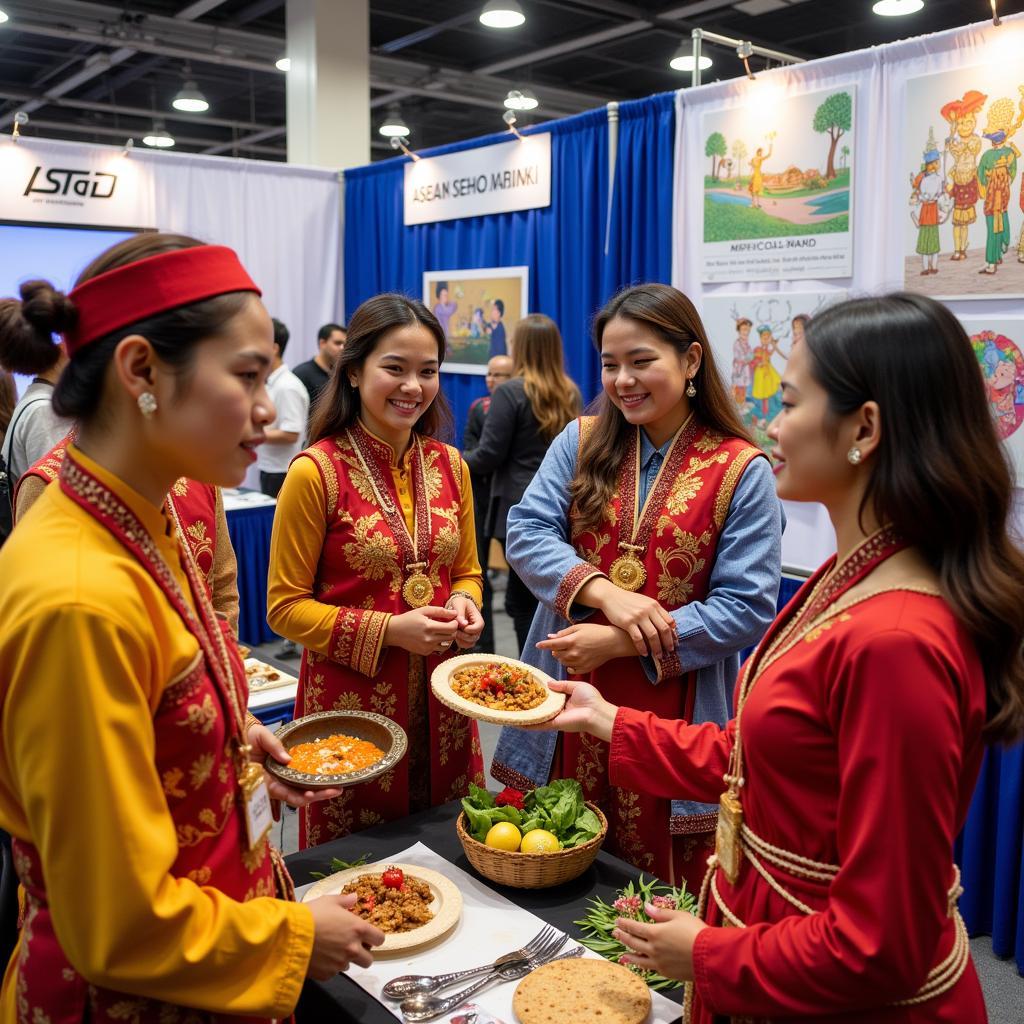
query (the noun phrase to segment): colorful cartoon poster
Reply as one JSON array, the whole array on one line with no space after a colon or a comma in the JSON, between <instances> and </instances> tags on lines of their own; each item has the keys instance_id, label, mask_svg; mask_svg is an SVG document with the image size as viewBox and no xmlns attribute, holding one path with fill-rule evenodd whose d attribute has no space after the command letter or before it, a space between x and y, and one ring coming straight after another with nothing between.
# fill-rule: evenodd
<instances>
[{"instance_id":1,"label":"colorful cartoon poster","mask_svg":"<svg viewBox=\"0 0 1024 1024\"><path fill-rule=\"evenodd\" d=\"M448 342L443 372L485 375L488 360L495 355L512 355L512 335L517 322L528 313L529 269L526 265L468 270L428 271L423 274L423 302L438 318Z\"/></svg>"},{"instance_id":2,"label":"colorful cartoon poster","mask_svg":"<svg viewBox=\"0 0 1024 1024\"><path fill-rule=\"evenodd\" d=\"M703 282L776 280L843 277L852 275L852 183L854 156L854 86L840 89L787 97L769 106L752 104L704 114L701 135L705 158L703 250Z\"/></svg>"},{"instance_id":3,"label":"colorful cartoon poster","mask_svg":"<svg viewBox=\"0 0 1024 1024\"><path fill-rule=\"evenodd\" d=\"M965 298L1024 295L1024 163L1020 159L1024 140L1024 70L1007 62L995 63L915 78L907 81L898 181L893 184L908 198L903 219L904 280L906 288L939 298Z\"/></svg>"},{"instance_id":4,"label":"colorful cartoon poster","mask_svg":"<svg viewBox=\"0 0 1024 1024\"><path fill-rule=\"evenodd\" d=\"M983 318L962 318L962 322L971 340L982 374L986 391L999 435L1006 446L1015 468L1018 487L1024 486L1024 378L1024 318L1005 317L996 314Z\"/></svg>"},{"instance_id":5,"label":"colorful cartoon poster","mask_svg":"<svg viewBox=\"0 0 1024 1024\"><path fill-rule=\"evenodd\" d=\"M827 292L713 295L703 297L703 318L715 363L756 443L767 453L773 445L767 435L768 426L781 409L781 382L785 364L794 343L801 340L806 325L828 305L845 298L845 291Z\"/></svg>"}]
</instances>

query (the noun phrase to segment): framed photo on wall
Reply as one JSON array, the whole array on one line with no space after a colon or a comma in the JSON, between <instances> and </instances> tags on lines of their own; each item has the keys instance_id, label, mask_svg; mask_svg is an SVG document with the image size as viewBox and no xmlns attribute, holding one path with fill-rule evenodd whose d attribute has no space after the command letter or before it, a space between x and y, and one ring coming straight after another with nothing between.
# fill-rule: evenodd
<instances>
[{"instance_id":1,"label":"framed photo on wall","mask_svg":"<svg viewBox=\"0 0 1024 1024\"><path fill-rule=\"evenodd\" d=\"M446 335L447 350L443 372L485 375L487 362L494 355L512 355L512 335L517 322L528 313L529 271L527 265L463 270L428 271L423 274L423 302L437 317Z\"/></svg>"}]
</instances>

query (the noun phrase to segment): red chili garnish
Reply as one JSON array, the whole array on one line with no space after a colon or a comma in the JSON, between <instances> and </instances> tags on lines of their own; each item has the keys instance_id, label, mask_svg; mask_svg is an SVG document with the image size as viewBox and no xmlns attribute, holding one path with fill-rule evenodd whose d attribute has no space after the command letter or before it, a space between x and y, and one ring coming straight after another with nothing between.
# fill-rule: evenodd
<instances>
[{"instance_id":1,"label":"red chili garnish","mask_svg":"<svg viewBox=\"0 0 1024 1024\"><path fill-rule=\"evenodd\" d=\"M371 893L364 899L364 905L367 912L372 912L375 908L376 900L375 895Z\"/></svg>"},{"instance_id":2,"label":"red chili garnish","mask_svg":"<svg viewBox=\"0 0 1024 1024\"><path fill-rule=\"evenodd\" d=\"M389 867L382 873L382 883L385 887L393 889L401 889L404 883L404 874L402 870L396 867Z\"/></svg>"},{"instance_id":3,"label":"red chili garnish","mask_svg":"<svg viewBox=\"0 0 1024 1024\"><path fill-rule=\"evenodd\" d=\"M496 805L501 806L513 806L520 810L524 810L524 794L521 792L510 787L506 787L496 796L495 801Z\"/></svg>"}]
</instances>

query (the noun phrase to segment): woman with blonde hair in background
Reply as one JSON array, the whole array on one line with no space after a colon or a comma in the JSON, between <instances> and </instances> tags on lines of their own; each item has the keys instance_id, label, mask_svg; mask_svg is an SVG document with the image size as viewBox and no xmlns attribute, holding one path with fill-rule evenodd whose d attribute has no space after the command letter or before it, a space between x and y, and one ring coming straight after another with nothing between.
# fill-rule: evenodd
<instances>
[{"instance_id":1,"label":"woman with blonde hair in background","mask_svg":"<svg viewBox=\"0 0 1024 1024\"><path fill-rule=\"evenodd\" d=\"M504 547L508 512L521 498L555 437L579 414L582 402L579 388L564 370L563 342L555 321L542 314L530 314L518 322L513 334L513 378L495 390L479 445L463 454L473 474L491 475L491 494L486 519L486 536L496 538ZM519 651L523 649L539 601L510 567L505 606L514 623Z\"/></svg>"}]
</instances>

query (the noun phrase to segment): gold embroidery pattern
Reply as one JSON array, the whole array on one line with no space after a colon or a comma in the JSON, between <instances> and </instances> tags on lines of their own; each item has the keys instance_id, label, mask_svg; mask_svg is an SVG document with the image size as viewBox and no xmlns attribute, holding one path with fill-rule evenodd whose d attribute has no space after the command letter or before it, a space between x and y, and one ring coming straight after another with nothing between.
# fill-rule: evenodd
<instances>
[{"instance_id":1,"label":"gold embroidery pattern","mask_svg":"<svg viewBox=\"0 0 1024 1024\"><path fill-rule=\"evenodd\" d=\"M839 615L824 622L822 624L811 629L802 639L807 643L811 643L818 639L821 635L830 630L836 625L843 622L849 621L853 618L848 612L844 612Z\"/></svg>"},{"instance_id":2,"label":"gold embroidery pattern","mask_svg":"<svg viewBox=\"0 0 1024 1024\"><path fill-rule=\"evenodd\" d=\"M186 877L198 885L206 885L210 880L212 876L212 871L207 865L203 867L189 871Z\"/></svg>"},{"instance_id":3,"label":"gold embroidery pattern","mask_svg":"<svg viewBox=\"0 0 1024 1024\"><path fill-rule=\"evenodd\" d=\"M213 540L207 534L206 524L202 522L195 522L186 527L186 536L192 548L193 554L197 562L204 556L213 557Z\"/></svg>"},{"instance_id":4,"label":"gold embroidery pattern","mask_svg":"<svg viewBox=\"0 0 1024 1024\"><path fill-rule=\"evenodd\" d=\"M168 709L185 704L188 700L192 699L202 686L204 675L203 656L201 651L197 651L192 661L180 675L168 683L163 692L160 704L161 709Z\"/></svg>"},{"instance_id":5,"label":"gold embroidery pattern","mask_svg":"<svg viewBox=\"0 0 1024 1024\"><path fill-rule=\"evenodd\" d=\"M339 487L337 473L328 456L319 448L314 446L305 450L302 454L312 458L320 470L326 492L325 499L325 508L327 516L331 515L337 504L339 493Z\"/></svg>"},{"instance_id":6,"label":"gold embroidery pattern","mask_svg":"<svg viewBox=\"0 0 1024 1024\"><path fill-rule=\"evenodd\" d=\"M745 449L738 454L727 468L715 497L713 516L716 529L721 530L727 516L735 488L746 466L755 458L764 456L759 449L750 447Z\"/></svg>"},{"instance_id":7,"label":"gold embroidery pattern","mask_svg":"<svg viewBox=\"0 0 1024 1024\"><path fill-rule=\"evenodd\" d=\"M574 545L579 555L592 565L600 567L602 550L611 540L611 532L599 532L595 530L587 530L581 532L574 537ZM593 539L593 545L588 547L583 538L589 536Z\"/></svg>"},{"instance_id":8,"label":"gold embroidery pattern","mask_svg":"<svg viewBox=\"0 0 1024 1024\"><path fill-rule=\"evenodd\" d=\"M380 776L377 781L380 789L385 793L389 792L393 784L395 776L394 770L392 769Z\"/></svg>"},{"instance_id":9,"label":"gold embroidery pattern","mask_svg":"<svg viewBox=\"0 0 1024 1024\"><path fill-rule=\"evenodd\" d=\"M385 579L389 574L391 578L390 589L396 594L402 585L402 570L399 564L399 550L395 540L387 534L372 529L383 518L379 512L374 512L359 517L354 526L355 539L342 547L348 565L363 579L370 581Z\"/></svg>"},{"instance_id":10,"label":"gold embroidery pattern","mask_svg":"<svg viewBox=\"0 0 1024 1024\"><path fill-rule=\"evenodd\" d=\"M670 515L685 514L689 509L689 502L694 499L704 485L704 479L697 475L714 465L722 465L728 461L728 452L721 452L707 459L690 458L685 468L678 475L673 483L665 508Z\"/></svg>"},{"instance_id":11,"label":"gold embroidery pattern","mask_svg":"<svg viewBox=\"0 0 1024 1024\"><path fill-rule=\"evenodd\" d=\"M641 816L642 810L638 805L639 797L637 793L621 789L615 789L615 838L624 858L635 866L648 869L652 867L654 859L653 852L648 852L637 828L637 819Z\"/></svg>"},{"instance_id":12,"label":"gold embroidery pattern","mask_svg":"<svg viewBox=\"0 0 1024 1024\"><path fill-rule=\"evenodd\" d=\"M348 691L339 695L332 704L332 710L347 711L351 711L362 710L362 700L359 694L354 691Z\"/></svg>"},{"instance_id":13,"label":"gold embroidery pattern","mask_svg":"<svg viewBox=\"0 0 1024 1024\"><path fill-rule=\"evenodd\" d=\"M166 796L181 799L186 797L186 791L180 788L179 784L185 775L180 768L173 768L163 773L162 778L162 786Z\"/></svg>"},{"instance_id":14,"label":"gold embroidery pattern","mask_svg":"<svg viewBox=\"0 0 1024 1024\"><path fill-rule=\"evenodd\" d=\"M450 753L462 749L465 745L468 736L470 719L446 710L441 716L438 730L439 742L439 761L441 765L447 765Z\"/></svg>"},{"instance_id":15,"label":"gold embroidery pattern","mask_svg":"<svg viewBox=\"0 0 1024 1024\"><path fill-rule=\"evenodd\" d=\"M460 799L468 794L468 782L466 774L464 772L454 779L451 784L445 797L445 802Z\"/></svg>"},{"instance_id":16,"label":"gold embroidery pattern","mask_svg":"<svg viewBox=\"0 0 1024 1024\"><path fill-rule=\"evenodd\" d=\"M214 755L211 753L205 753L196 758L191 765L189 772L189 778L190 784L193 790L197 790L203 786L208 780L212 772L214 764Z\"/></svg>"},{"instance_id":17,"label":"gold embroidery pattern","mask_svg":"<svg viewBox=\"0 0 1024 1024\"><path fill-rule=\"evenodd\" d=\"M106 1015L113 1020L127 1021L131 1024L138 1024L141 1019L141 1014L148 1008L149 1000L143 999L136 999L132 1000L121 1000L109 1006L106 1011ZM32 1024L38 1024L35 1020Z\"/></svg>"},{"instance_id":18,"label":"gold embroidery pattern","mask_svg":"<svg viewBox=\"0 0 1024 1024\"><path fill-rule=\"evenodd\" d=\"M701 453L706 454L714 450L723 442L724 438L721 434L708 430L705 434L697 439L695 443L695 448Z\"/></svg>"},{"instance_id":19,"label":"gold embroidery pattern","mask_svg":"<svg viewBox=\"0 0 1024 1024\"><path fill-rule=\"evenodd\" d=\"M462 491L463 479L463 462L461 454L455 447L443 443L443 447L448 457L452 474L458 488L460 499L460 503L465 496Z\"/></svg>"},{"instance_id":20,"label":"gold embroidery pattern","mask_svg":"<svg viewBox=\"0 0 1024 1024\"><path fill-rule=\"evenodd\" d=\"M555 610L564 618L571 620L570 612L571 604L582 587L592 576L600 574L598 569L586 561L581 561L566 574L559 585L555 600Z\"/></svg>"},{"instance_id":21,"label":"gold embroidery pattern","mask_svg":"<svg viewBox=\"0 0 1024 1024\"><path fill-rule=\"evenodd\" d=\"M333 629L334 633L331 658L342 665L349 665L352 648L354 630L357 624L358 615L351 608L340 608Z\"/></svg>"},{"instance_id":22,"label":"gold embroidery pattern","mask_svg":"<svg viewBox=\"0 0 1024 1024\"><path fill-rule=\"evenodd\" d=\"M328 801L324 809L324 816L327 820L327 827L330 833L330 838L338 838L353 832L353 813L349 806L353 799L354 791L350 788L343 791L340 796L332 800Z\"/></svg>"},{"instance_id":23,"label":"gold embroidery pattern","mask_svg":"<svg viewBox=\"0 0 1024 1024\"><path fill-rule=\"evenodd\" d=\"M352 661L352 667L364 675L371 677L376 669L385 631L391 615L383 612L367 611L362 613L356 631Z\"/></svg>"},{"instance_id":24,"label":"gold embroidery pattern","mask_svg":"<svg viewBox=\"0 0 1024 1024\"><path fill-rule=\"evenodd\" d=\"M259 880L255 886L249 888L246 892L243 898L243 902L248 902L253 899L267 897L275 897L275 889L273 877L266 877Z\"/></svg>"},{"instance_id":25,"label":"gold embroidery pattern","mask_svg":"<svg viewBox=\"0 0 1024 1024\"><path fill-rule=\"evenodd\" d=\"M707 561L698 554L711 543L711 528L707 528L699 537L674 525L669 517L662 517L658 525L658 536L667 528L672 528L675 545L671 547L657 547L654 552L661 567L657 583L658 600L669 607L679 607L687 602L693 590L692 577L703 569ZM683 562L682 571L670 565Z\"/></svg>"},{"instance_id":26,"label":"gold embroidery pattern","mask_svg":"<svg viewBox=\"0 0 1024 1024\"><path fill-rule=\"evenodd\" d=\"M427 502L433 501L440 495L442 487L442 474L436 463L441 453L435 449L424 449L422 454L423 462L423 476L426 482Z\"/></svg>"},{"instance_id":27,"label":"gold embroidery pattern","mask_svg":"<svg viewBox=\"0 0 1024 1024\"><path fill-rule=\"evenodd\" d=\"M391 683L381 680L374 687L373 693L370 699L371 706L375 712L389 718L393 716L397 707L397 696L394 692Z\"/></svg>"},{"instance_id":28,"label":"gold embroidery pattern","mask_svg":"<svg viewBox=\"0 0 1024 1024\"><path fill-rule=\"evenodd\" d=\"M362 808L359 813L359 823L361 828L367 828L384 822L383 816L376 812L366 808Z\"/></svg>"},{"instance_id":29,"label":"gold embroidery pattern","mask_svg":"<svg viewBox=\"0 0 1024 1024\"><path fill-rule=\"evenodd\" d=\"M250 874L254 873L262 867L268 854L268 842L265 836L254 848L244 848L248 845L243 843L242 858L243 865Z\"/></svg>"},{"instance_id":30,"label":"gold embroidery pattern","mask_svg":"<svg viewBox=\"0 0 1024 1024\"><path fill-rule=\"evenodd\" d=\"M303 691L303 713L307 714L325 710L322 703L326 686L323 673L317 673L306 679Z\"/></svg>"},{"instance_id":31,"label":"gold embroidery pattern","mask_svg":"<svg viewBox=\"0 0 1024 1024\"><path fill-rule=\"evenodd\" d=\"M177 825L176 832L179 847L187 847L194 846L204 840L218 835L222 833L233 813L235 804L235 793L228 792L223 795L220 808L220 819L211 808L205 808L198 813L198 820L205 829L192 824Z\"/></svg>"},{"instance_id":32,"label":"gold embroidery pattern","mask_svg":"<svg viewBox=\"0 0 1024 1024\"><path fill-rule=\"evenodd\" d=\"M188 491L188 482L186 478L178 478L173 485L172 488L173 495L183 497L187 495Z\"/></svg>"},{"instance_id":33,"label":"gold embroidery pattern","mask_svg":"<svg viewBox=\"0 0 1024 1024\"><path fill-rule=\"evenodd\" d=\"M434 539L432 549L433 560L430 570L430 578L435 587L440 585L440 567L452 567L458 554L460 543L460 536L457 528L447 525L440 528Z\"/></svg>"},{"instance_id":34,"label":"gold embroidery pattern","mask_svg":"<svg viewBox=\"0 0 1024 1024\"><path fill-rule=\"evenodd\" d=\"M214 704L211 695L206 693L201 704L192 703L187 709L187 721L180 721L176 724L180 726L187 726L191 731L207 736L220 716Z\"/></svg>"},{"instance_id":35,"label":"gold embroidery pattern","mask_svg":"<svg viewBox=\"0 0 1024 1024\"><path fill-rule=\"evenodd\" d=\"M578 754L575 775L589 799L593 799L596 795L595 790L605 771L604 754L607 748L607 744L584 733L580 737L580 748Z\"/></svg>"}]
</instances>

